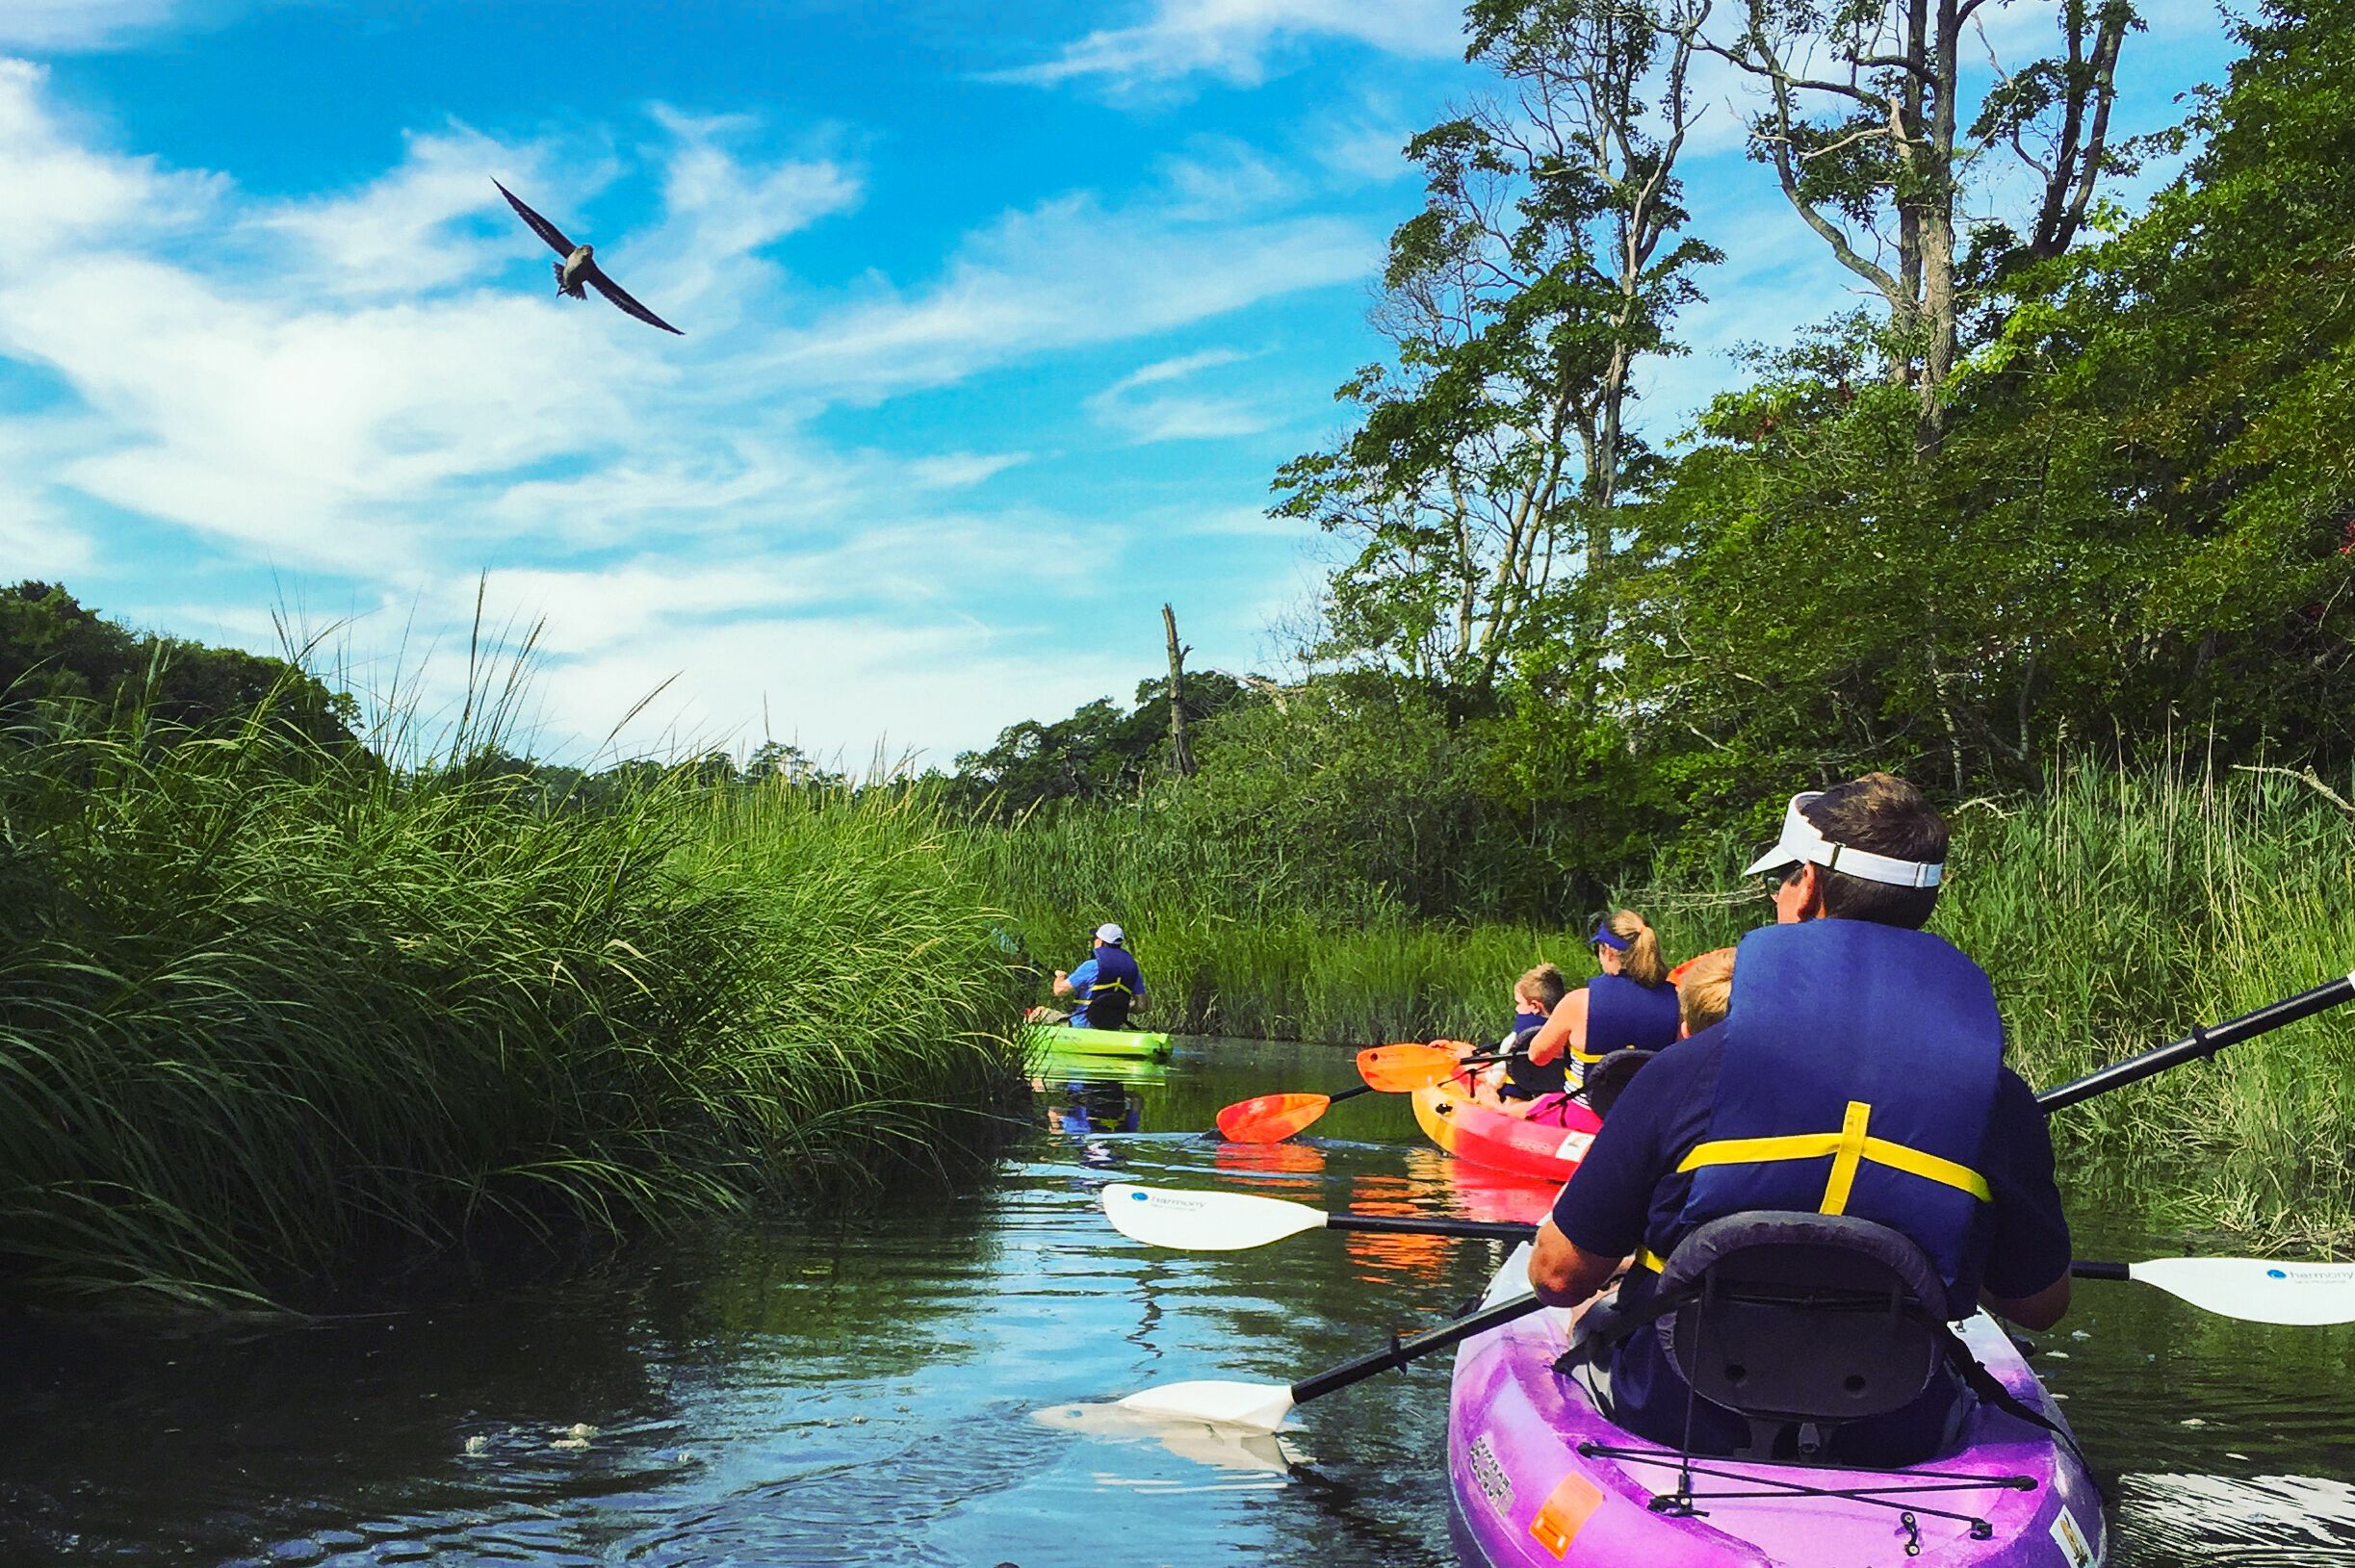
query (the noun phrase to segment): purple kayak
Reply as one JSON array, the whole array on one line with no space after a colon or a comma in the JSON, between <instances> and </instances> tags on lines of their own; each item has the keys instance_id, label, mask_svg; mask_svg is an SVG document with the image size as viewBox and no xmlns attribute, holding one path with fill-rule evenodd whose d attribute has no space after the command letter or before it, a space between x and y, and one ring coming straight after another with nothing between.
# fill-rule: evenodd
<instances>
[{"instance_id":1,"label":"purple kayak","mask_svg":"<svg viewBox=\"0 0 2355 1568\"><path fill-rule=\"evenodd\" d=\"M1920 1466L1885 1471L1695 1458L1691 1481L1696 1518L1655 1511L1649 1504L1678 1487L1677 1454L1616 1427L1596 1411L1582 1383L1552 1369L1567 1342L1567 1312L1543 1309L1466 1341L1459 1348L1453 1382L1448 1448L1456 1540L1467 1563L1505 1568L2087 1568L2104 1560L2106 1545L2099 1495L2079 1460L2049 1432L1983 1404L1967 1419L1959 1452ZM2002 1329L1982 1313L1957 1328L1967 1347L2023 1403L2063 1426L2057 1408ZM1506 1262L1488 1292L1490 1304L1526 1292L1528 1248L1522 1246Z\"/></svg>"}]
</instances>

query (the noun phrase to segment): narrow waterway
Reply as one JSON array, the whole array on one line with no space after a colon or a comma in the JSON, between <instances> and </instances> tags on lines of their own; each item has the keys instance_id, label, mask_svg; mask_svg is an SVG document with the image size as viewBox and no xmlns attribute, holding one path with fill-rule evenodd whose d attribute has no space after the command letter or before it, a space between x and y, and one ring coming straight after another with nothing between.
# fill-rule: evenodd
<instances>
[{"instance_id":1,"label":"narrow waterway","mask_svg":"<svg viewBox=\"0 0 2355 1568\"><path fill-rule=\"evenodd\" d=\"M1307 1405L1282 1439L1169 1445L1066 1409L1173 1379L1220 1376L1289 1382L1448 1315L1485 1283L1499 1256L1492 1244L1309 1233L1252 1253L1183 1255L1145 1249L1111 1231L1096 1203L1105 1180L1237 1187L1335 1207L1527 1218L1544 1195L1468 1172L1423 1145L1401 1100L1369 1095L1336 1108L1297 1144L1249 1149L1197 1137L1222 1103L1276 1088L1338 1090L1353 1080L1346 1052L1242 1041L1190 1041L1167 1067L1103 1066L1126 1080L1072 1093L1062 1067L1041 1096L1038 1129L989 1194L833 1232L754 1229L634 1251L589 1277L506 1292L464 1306L300 1327L246 1324L104 1333L15 1321L0 1359L0 1564L945 1564L1037 1568L1237 1563L1450 1564L1443 1455L1447 1357ZM2266 1329L2208 1317L2142 1286L2089 1284L2035 1362L2067 1405L2113 1500L2117 1564L2355 1565L2355 1329ZM2083 1254L2137 1258L2201 1249L2080 1206Z\"/></svg>"}]
</instances>

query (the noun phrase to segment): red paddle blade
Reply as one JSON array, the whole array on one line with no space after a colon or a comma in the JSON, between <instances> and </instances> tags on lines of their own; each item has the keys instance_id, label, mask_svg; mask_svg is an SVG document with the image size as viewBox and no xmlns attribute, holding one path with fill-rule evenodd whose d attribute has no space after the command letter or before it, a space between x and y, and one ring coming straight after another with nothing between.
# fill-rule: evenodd
<instances>
[{"instance_id":1,"label":"red paddle blade","mask_svg":"<svg viewBox=\"0 0 2355 1568\"><path fill-rule=\"evenodd\" d=\"M1216 1121L1222 1136L1231 1142L1267 1144L1281 1142L1318 1119L1332 1102L1328 1095L1309 1093L1278 1093L1258 1096L1228 1106L1217 1114Z\"/></svg>"},{"instance_id":2,"label":"red paddle blade","mask_svg":"<svg viewBox=\"0 0 2355 1568\"><path fill-rule=\"evenodd\" d=\"M1434 1084L1453 1074L1459 1067L1458 1042L1436 1042L1429 1044L1393 1044L1368 1048L1358 1053L1357 1066L1365 1084L1380 1092L1406 1092Z\"/></svg>"}]
</instances>

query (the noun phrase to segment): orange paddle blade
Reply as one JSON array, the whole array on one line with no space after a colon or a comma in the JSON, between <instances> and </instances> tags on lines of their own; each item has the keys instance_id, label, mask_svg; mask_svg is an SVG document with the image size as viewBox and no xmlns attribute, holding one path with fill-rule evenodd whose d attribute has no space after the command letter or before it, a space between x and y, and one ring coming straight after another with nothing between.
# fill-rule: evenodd
<instances>
[{"instance_id":1,"label":"orange paddle blade","mask_svg":"<svg viewBox=\"0 0 2355 1568\"><path fill-rule=\"evenodd\" d=\"M1458 1042L1436 1042L1429 1044L1393 1044L1368 1048L1358 1053L1357 1064L1361 1077L1368 1086L1381 1092L1406 1092L1434 1084L1455 1073L1459 1066Z\"/></svg>"},{"instance_id":2,"label":"orange paddle blade","mask_svg":"<svg viewBox=\"0 0 2355 1568\"><path fill-rule=\"evenodd\" d=\"M1318 1119L1332 1102L1329 1095L1311 1093L1275 1093L1255 1097L1228 1106L1218 1113L1216 1121L1222 1136L1231 1142L1264 1144L1281 1142Z\"/></svg>"}]
</instances>

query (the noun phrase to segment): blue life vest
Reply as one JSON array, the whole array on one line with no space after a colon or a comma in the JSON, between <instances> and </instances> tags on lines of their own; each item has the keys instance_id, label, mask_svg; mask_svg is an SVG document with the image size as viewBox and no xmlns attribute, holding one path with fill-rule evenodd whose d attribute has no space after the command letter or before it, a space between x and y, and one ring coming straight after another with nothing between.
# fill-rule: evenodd
<instances>
[{"instance_id":1,"label":"blue life vest","mask_svg":"<svg viewBox=\"0 0 2355 1568\"><path fill-rule=\"evenodd\" d=\"M1127 999L1118 1008L1125 1023L1126 1007L1145 991L1145 983L1135 961L1125 949L1106 944L1095 948L1092 957L1096 966L1096 974L1085 994L1079 998L1072 1022L1076 1025L1088 1025L1089 1005L1118 994Z\"/></svg>"},{"instance_id":2,"label":"blue life vest","mask_svg":"<svg viewBox=\"0 0 2355 1568\"><path fill-rule=\"evenodd\" d=\"M1950 1291L1954 1309L1967 1314L1977 1298L1974 1235L1992 1195L1980 1168L2002 1068L2004 1035L1989 980L1954 946L1929 934L1855 920L1829 918L1753 930L1739 945L1718 1086L1706 1136L1676 1168L1694 1175L1691 1191L1669 1235L1654 1238L1643 1261L1653 1267L1692 1227L1740 1211L1791 1210L1851 1215L1897 1228L1922 1248Z\"/></svg>"},{"instance_id":3,"label":"blue life vest","mask_svg":"<svg viewBox=\"0 0 2355 1568\"><path fill-rule=\"evenodd\" d=\"M1501 1099L1534 1099L1546 1094L1564 1093L1568 1089L1566 1061L1561 1057L1542 1067L1532 1064L1526 1050L1536 1032L1544 1026L1548 1015L1542 1013L1515 1012L1514 1032L1501 1044L1499 1049L1510 1053L1504 1081L1497 1089Z\"/></svg>"},{"instance_id":4,"label":"blue life vest","mask_svg":"<svg viewBox=\"0 0 2355 1568\"><path fill-rule=\"evenodd\" d=\"M1589 982L1585 1047L1567 1053L1581 1064L1591 1065L1616 1050L1626 1048L1654 1050L1666 1047L1677 1040L1680 1018L1677 992L1672 985L1647 987L1622 975L1600 974Z\"/></svg>"}]
</instances>

